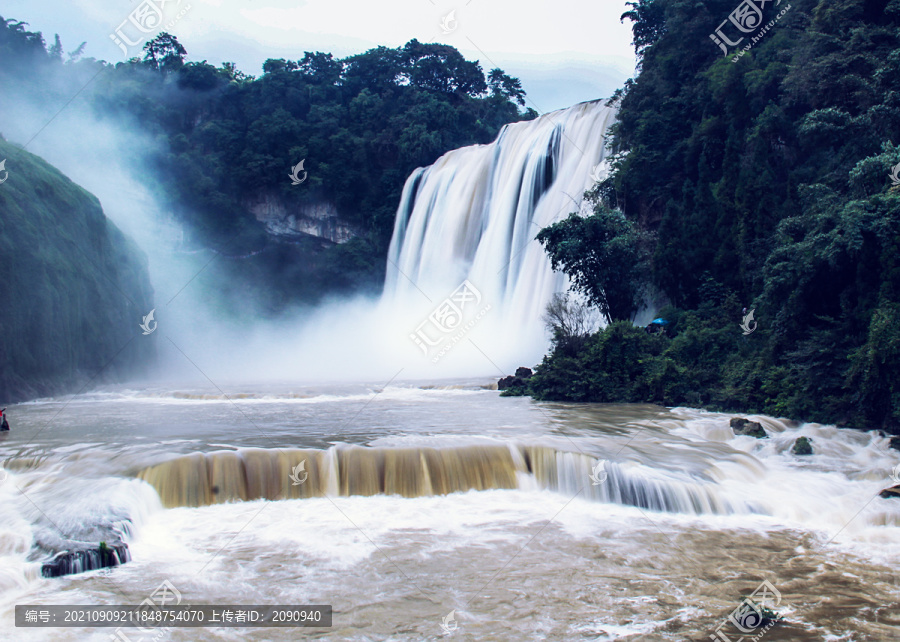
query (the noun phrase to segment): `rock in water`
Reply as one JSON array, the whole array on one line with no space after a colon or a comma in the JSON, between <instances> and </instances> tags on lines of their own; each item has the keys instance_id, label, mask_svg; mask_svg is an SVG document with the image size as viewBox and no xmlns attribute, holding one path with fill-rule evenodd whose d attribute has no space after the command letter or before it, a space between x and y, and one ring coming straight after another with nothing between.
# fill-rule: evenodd
<instances>
[{"instance_id":1,"label":"rock in water","mask_svg":"<svg viewBox=\"0 0 900 642\"><path fill-rule=\"evenodd\" d=\"M514 376L508 376L504 377L498 381L498 390L503 391L501 396L523 396L528 394L528 380L533 374L531 368L519 367L516 371Z\"/></svg>"},{"instance_id":2,"label":"rock in water","mask_svg":"<svg viewBox=\"0 0 900 642\"><path fill-rule=\"evenodd\" d=\"M900 485L896 485L880 492L879 496L883 498L900 498Z\"/></svg>"},{"instance_id":3,"label":"rock in water","mask_svg":"<svg viewBox=\"0 0 900 642\"><path fill-rule=\"evenodd\" d=\"M498 382L498 390L505 390L514 384L517 380L515 376L507 376L502 378Z\"/></svg>"},{"instance_id":4,"label":"rock in water","mask_svg":"<svg viewBox=\"0 0 900 642\"><path fill-rule=\"evenodd\" d=\"M752 422L744 418L735 417L730 420L730 426L736 435L751 436L757 438L767 438L768 436L761 424L757 422Z\"/></svg>"},{"instance_id":5,"label":"rock in water","mask_svg":"<svg viewBox=\"0 0 900 642\"><path fill-rule=\"evenodd\" d=\"M104 568L115 567L130 561L130 554L127 544L116 540L109 545L102 541L97 547L86 547L82 549L65 551L56 554L51 561L42 564L42 576L48 578L64 576Z\"/></svg>"},{"instance_id":6,"label":"rock in water","mask_svg":"<svg viewBox=\"0 0 900 642\"><path fill-rule=\"evenodd\" d=\"M810 439L800 436L795 442L792 448L791 452L796 455L809 455L814 454L810 443Z\"/></svg>"}]
</instances>

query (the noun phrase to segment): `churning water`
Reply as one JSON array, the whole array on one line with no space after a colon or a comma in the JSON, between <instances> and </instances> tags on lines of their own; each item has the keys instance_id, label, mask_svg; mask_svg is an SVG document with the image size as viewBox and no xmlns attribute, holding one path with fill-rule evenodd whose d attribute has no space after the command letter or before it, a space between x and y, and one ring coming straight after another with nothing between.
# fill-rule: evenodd
<instances>
[{"instance_id":1,"label":"churning water","mask_svg":"<svg viewBox=\"0 0 900 642\"><path fill-rule=\"evenodd\" d=\"M0 440L4 480L0 485L0 612L5 638L27 640L108 640L112 629L14 629L14 604L137 604L166 579L192 604L333 604L332 629L170 629L171 640L289 640L301 635L330 640L441 640L441 620L453 609L459 628L453 635L462 640L706 640L736 605L765 579L780 590L786 622L765 633L766 640L890 640L900 635L897 564L900 559L900 505L879 495L900 457L879 435L759 417L770 438L734 437L726 415L653 406L553 404L500 396L484 381L379 386L231 386L226 399L217 389L111 389L64 400L43 400L13 407L14 429ZM114 533L129 544L132 560L118 568L50 579L40 577L40 563L72 541L98 542ZM815 455L800 457L789 450L799 435L811 437ZM291 482L301 461L303 484Z\"/></svg>"}]
</instances>

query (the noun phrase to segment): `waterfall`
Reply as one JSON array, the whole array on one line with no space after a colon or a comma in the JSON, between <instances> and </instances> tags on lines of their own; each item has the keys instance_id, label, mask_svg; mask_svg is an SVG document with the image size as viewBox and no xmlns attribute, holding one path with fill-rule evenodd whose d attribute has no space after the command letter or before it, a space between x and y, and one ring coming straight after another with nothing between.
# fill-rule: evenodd
<instances>
[{"instance_id":1,"label":"waterfall","mask_svg":"<svg viewBox=\"0 0 900 642\"><path fill-rule=\"evenodd\" d=\"M505 125L495 142L453 150L440 158L430 167L417 169L407 180L401 198L389 251L383 301L399 306L424 297L441 300L467 279L490 306L495 335L514 324L517 336L545 345L541 317L552 294L567 289L567 277L551 270L549 260L535 236L543 228L578 211L588 211L582 203L584 191L605 174L607 153L603 137L615 118L615 110L596 100L544 115L534 120Z\"/></svg>"},{"instance_id":2,"label":"waterfall","mask_svg":"<svg viewBox=\"0 0 900 642\"><path fill-rule=\"evenodd\" d=\"M605 464L608 476L601 485L592 484L590 475L598 460L581 453L566 452L546 446L514 444L437 448L394 448L339 445L325 450L303 449L246 449L193 454L166 461L141 471L137 476L155 487L165 507L189 506L194 507L232 501L298 499L326 496L358 496L391 495L421 497L476 490L541 488L572 496L577 494L590 501L633 506L667 512L693 514L750 514L756 509L745 502L728 498L717 485L686 476L677 477L644 467L627 466L611 461Z\"/></svg>"}]
</instances>

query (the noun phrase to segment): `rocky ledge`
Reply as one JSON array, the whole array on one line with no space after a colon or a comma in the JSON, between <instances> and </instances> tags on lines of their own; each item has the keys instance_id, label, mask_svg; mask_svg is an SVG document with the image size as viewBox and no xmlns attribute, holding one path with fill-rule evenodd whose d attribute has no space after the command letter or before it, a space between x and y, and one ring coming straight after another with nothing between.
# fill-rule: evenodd
<instances>
[{"instance_id":1,"label":"rocky ledge","mask_svg":"<svg viewBox=\"0 0 900 642\"><path fill-rule=\"evenodd\" d=\"M42 567L42 576L48 578L59 577L98 569L115 567L130 561L131 557L127 544L121 541L116 541L109 544L101 541L95 548L87 545L83 548L59 552L49 561L44 563Z\"/></svg>"}]
</instances>

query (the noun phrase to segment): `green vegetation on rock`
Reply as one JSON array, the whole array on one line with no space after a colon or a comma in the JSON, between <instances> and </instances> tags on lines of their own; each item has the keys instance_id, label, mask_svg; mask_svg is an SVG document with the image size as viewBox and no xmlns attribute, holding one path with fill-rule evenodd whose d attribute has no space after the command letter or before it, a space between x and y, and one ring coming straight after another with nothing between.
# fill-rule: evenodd
<instances>
[{"instance_id":1,"label":"green vegetation on rock","mask_svg":"<svg viewBox=\"0 0 900 642\"><path fill-rule=\"evenodd\" d=\"M0 139L0 160L4 160L8 177L0 187L0 399L15 401L76 390L88 382L119 381L151 365L154 353L151 343L137 341L140 320L153 306L146 259L134 243L106 218L96 198L79 187L41 159Z\"/></svg>"}]
</instances>

